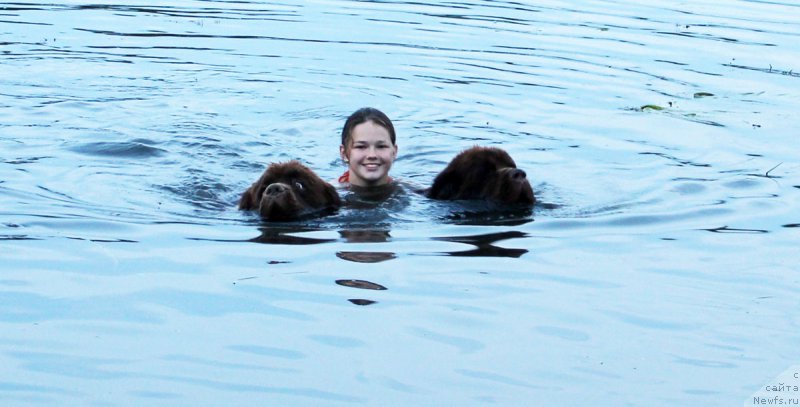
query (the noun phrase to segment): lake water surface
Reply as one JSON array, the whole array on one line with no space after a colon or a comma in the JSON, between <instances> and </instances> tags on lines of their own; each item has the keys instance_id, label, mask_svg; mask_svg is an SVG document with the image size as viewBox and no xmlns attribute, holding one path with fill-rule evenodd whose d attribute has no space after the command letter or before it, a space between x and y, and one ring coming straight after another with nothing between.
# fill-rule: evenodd
<instances>
[{"instance_id":1,"label":"lake water surface","mask_svg":"<svg viewBox=\"0 0 800 407\"><path fill-rule=\"evenodd\" d=\"M460 2L336 1L283 2L171 0L160 2L10 2L0 9L0 405L45 405L526 406L708 406L759 405L753 395L800 361L800 274L798 240L800 221L800 5L792 1L481 1ZM266 225L234 208L239 196L270 162L299 159L330 180L345 169L338 156L339 132L348 114L362 106L376 106L394 119L400 152L392 176L426 186L456 153L475 144L504 147L528 173L540 202L532 213L476 215L410 193L372 209L346 209L324 219ZM782 391L772 395L800 400L800 392Z\"/></svg>"}]
</instances>

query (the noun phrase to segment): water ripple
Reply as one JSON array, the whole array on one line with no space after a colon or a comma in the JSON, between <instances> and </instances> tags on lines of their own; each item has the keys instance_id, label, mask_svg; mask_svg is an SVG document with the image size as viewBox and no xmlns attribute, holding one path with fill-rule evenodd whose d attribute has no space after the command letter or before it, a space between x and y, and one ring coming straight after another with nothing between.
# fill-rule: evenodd
<instances>
[{"instance_id":1,"label":"water ripple","mask_svg":"<svg viewBox=\"0 0 800 407\"><path fill-rule=\"evenodd\" d=\"M92 142L69 148L73 151L84 154L122 158L148 158L157 157L167 154L166 150L150 145L153 142L146 140L134 140L126 142Z\"/></svg>"},{"instance_id":2,"label":"water ripple","mask_svg":"<svg viewBox=\"0 0 800 407\"><path fill-rule=\"evenodd\" d=\"M7 376L31 379L0 381L0 399L24 405L121 404L425 405L436 404L568 405L573 400L600 400L607 405L629 405L636 391L659 405L740 405L745 393L786 368L786 359L799 359L794 322L800 175L796 148L800 33L797 4L787 1L681 2L591 1L522 3L507 0L439 3L331 0L301 3L204 1L7 3L0 6L0 136L0 349ZM271 162L299 159L328 180L343 172L338 136L346 116L361 106L376 106L390 115L397 129L399 154L391 173L409 188L378 205L343 194L351 205L326 218L271 224L235 208L238 197ZM455 154L475 144L504 147L531 178L539 201L533 209L502 211L483 203L434 202L413 191L426 187ZM90 392L102 380L110 391Z\"/></svg>"}]
</instances>

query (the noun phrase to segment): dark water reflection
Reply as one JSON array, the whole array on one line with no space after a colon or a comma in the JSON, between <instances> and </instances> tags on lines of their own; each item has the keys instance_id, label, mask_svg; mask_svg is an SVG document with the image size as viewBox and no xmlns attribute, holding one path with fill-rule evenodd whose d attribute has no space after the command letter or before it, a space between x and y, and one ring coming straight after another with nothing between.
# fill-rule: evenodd
<instances>
[{"instance_id":1,"label":"dark water reflection","mask_svg":"<svg viewBox=\"0 0 800 407\"><path fill-rule=\"evenodd\" d=\"M397 254L392 252L378 252L356 251L340 251L335 254L340 259L361 263L377 263L397 258Z\"/></svg>"},{"instance_id":2,"label":"dark water reflection","mask_svg":"<svg viewBox=\"0 0 800 407\"><path fill-rule=\"evenodd\" d=\"M390 229L356 229L338 230L339 239L310 237L305 235L326 231L322 229L314 229L299 225L267 225L259 228L261 235L247 241L279 246L284 245L330 245L337 242L345 244L378 244L382 249L397 239L392 238ZM438 241L463 244L475 247L473 249L442 252L412 252L405 255L415 256L446 255L460 257L495 257L518 258L529 252L525 248L508 248L497 246L496 242L527 238L529 234L518 231L499 232L465 236L431 237L430 241ZM339 259L358 264L377 264L398 259L399 254L393 251L377 250L337 250L334 255ZM346 279L338 279L334 282L338 285L352 288L374 290L387 290L386 286L366 280ZM347 300L355 305L363 306L376 304L380 301L364 298L351 298ZM288 262L272 260L268 264L282 264ZM342 273L347 273L344 268Z\"/></svg>"},{"instance_id":3,"label":"dark water reflection","mask_svg":"<svg viewBox=\"0 0 800 407\"><path fill-rule=\"evenodd\" d=\"M434 240L462 243L475 246L475 249L463 251L459 251L447 252L446 254L452 256L477 257L504 257L517 258L529 252L527 249L518 249L498 247L494 243L501 241L527 237L527 234L519 231L503 232L469 236L439 237L434 238Z\"/></svg>"},{"instance_id":4,"label":"dark water reflection","mask_svg":"<svg viewBox=\"0 0 800 407\"><path fill-rule=\"evenodd\" d=\"M356 243L387 243L393 240L388 229L371 230L367 229L339 230L341 239L308 237L301 234L326 231L322 229L312 229L299 225L297 227L287 226L266 226L259 229L261 233L258 237L246 240L255 243L277 245L307 245L328 244L333 242ZM527 233L516 231L508 231L467 236L433 237L429 238L434 241L461 243L477 247L471 250L446 252L444 253L453 256L480 257L519 257L529 251L525 249L508 249L495 246L496 242L528 237ZM362 263L377 263L397 258L397 254L393 252L381 251L337 251L336 256L344 260ZM413 253L418 255L433 254L431 253ZM228 242L240 242L238 239ZM221 242L225 240L214 240Z\"/></svg>"},{"instance_id":5,"label":"dark water reflection","mask_svg":"<svg viewBox=\"0 0 800 407\"><path fill-rule=\"evenodd\" d=\"M289 226L277 227L266 226L259 229L261 233L259 236L248 240L255 243L289 245L311 245L332 242L336 239L315 238L293 235L295 234L315 231L316 230L300 227L293 227Z\"/></svg>"},{"instance_id":6,"label":"dark water reflection","mask_svg":"<svg viewBox=\"0 0 800 407\"><path fill-rule=\"evenodd\" d=\"M387 290L387 288L381 285L367 281L361 280L336 280L336 284L343 286L354 288L362 289L375 290Z\"/></svg>"}]
</instances>

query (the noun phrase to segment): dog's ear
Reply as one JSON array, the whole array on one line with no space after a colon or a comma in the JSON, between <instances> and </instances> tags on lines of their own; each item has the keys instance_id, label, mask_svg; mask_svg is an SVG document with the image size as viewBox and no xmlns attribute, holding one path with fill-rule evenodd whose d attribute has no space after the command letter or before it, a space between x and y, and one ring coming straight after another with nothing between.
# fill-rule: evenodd
<instances>
[{"instance_id":1,"label":"dog's ear","mask_svg":"<svg viewBox=\"0 0 800 407\"><path fill-rule=\"evenodd\" d=\"M428 198L445 200L453 198L457 192L456 186L458 182L457 176L454 171L451 171L447 168L439 174L434 180L433 185L428 189L427 194Z\"/></svg>"},{"instance_id":2,"label":"dog's ear","mask_svg":"<svg viewBox=\"0 0 800 407\"><path fill-rule=\"evenodd\" d=\"M256 182L249 187L242 195L239 202L239 210L252 210L257 208L260 201L260 197L258 193L260 189L259 186L259 182Z\"/></svg>"},{"instance_id":3,"label":"dog's ear","mask_svg":"<svg viewBox=\"0 0 800 407\"><path fill-rule=\"evenodd\" d=\"M280 171L281 165L273 162L261 175L258 180L253 183L242 195L239 202L239 210L251 210L258 209L261 201L262 195L267 186L272 183L275 177L273 174Z\"/></svg>"},{"instance_id":4,"label":"dog's ear","mask_svg":"<svg viewBox=\"0 0 800 407\"><path fill-rule=\"evenodd\" d=\"M332 208L339 208L341 205L341 199L336 189L331 184L325 183L324 188L324 194L326 198L326 202L328 202L328 206Z\"/></svg>"}]
</instances>

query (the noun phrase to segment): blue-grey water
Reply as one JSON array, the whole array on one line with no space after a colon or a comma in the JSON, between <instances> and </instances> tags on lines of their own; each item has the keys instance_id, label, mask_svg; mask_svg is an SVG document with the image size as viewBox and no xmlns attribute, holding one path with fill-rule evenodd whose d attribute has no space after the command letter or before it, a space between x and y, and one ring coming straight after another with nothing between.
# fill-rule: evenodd
<instances>
[{"instance_id":1,"label":"blue-grey water","mask_svg":"<svg viewBox=\"0 0 800 407\"><path fill-rule=\"evenodd\" d=\"M509 1L430 2L325 0L305 2L174 0L158 2L16 2L0 4L0 405L176 406L219 405L349 406L712 406L759 405L752 395L800 360L800 274L798 240L800 221L800 4L790 0L513 2ZM479 215L408 193L372 209L347 208L328 218L268 225L234 208L239 195L270 162L299 159L330 180L345 169L338 156L339 132L346 116L361 106L376 106L395 120L400 154L391 175L424 187L456 153L475 144L504 147L528 173L540 202L531 213ZM786 390L774 396L800 397Z\"/></svg>"}]
</instances>

